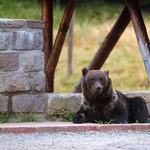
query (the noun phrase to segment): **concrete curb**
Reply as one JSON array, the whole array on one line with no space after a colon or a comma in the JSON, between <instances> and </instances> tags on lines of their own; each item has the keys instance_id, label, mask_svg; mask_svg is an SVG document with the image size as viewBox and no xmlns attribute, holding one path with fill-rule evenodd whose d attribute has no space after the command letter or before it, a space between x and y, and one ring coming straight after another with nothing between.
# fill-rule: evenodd
<instances>
[{"instance_id":1,"label":"concrete curb","mask_svg":"<svg viewBox=\"0 0 150 150\"><path fill-rule=\"evenodd\" d=\"M0 124L0 133L26 133L43 132L79 132L96 131L119 131L136 130L150 130L150 124L146 123L147 124L108 124L94 124L90 123L80 124L74 124L70 122L30 122L26 123L10 123Z\"/></svg>"}]
</instances>

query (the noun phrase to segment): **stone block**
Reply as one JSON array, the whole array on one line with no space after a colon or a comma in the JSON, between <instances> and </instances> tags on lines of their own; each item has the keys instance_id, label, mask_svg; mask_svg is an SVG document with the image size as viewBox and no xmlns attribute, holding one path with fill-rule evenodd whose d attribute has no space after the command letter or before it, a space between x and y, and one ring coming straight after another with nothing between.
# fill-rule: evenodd
<instances>
[{"instance_id":1,"label":"stone block","mask_svg":"<svg viewBox=\"0 0 150 150\"><path fill-rule=\"evenodd\" d=\"M4 96L0 95L0 112L4 112L8 111L8 104L9 98L6 96Z\"/></svg>"},{"instance_id":2,"label":"stone block","mask_svg":"<svg viewBox=\"0 0 150 150\"><path fill-rule=\"evenodd\" d=\"M29 72L34 71L44 71L44 53L42 52L38 52L40 53L23 53L22 56L23 70L26 72L31 71Z\"/></svg>"},{"instance_id":3,"label":"stone block","mask_svg":"<svg viewBox=\"0 0 150 150\"><path fill-rule=\"evenodd\" d=\"M34 43L33 44L33 49L36 50L42 50L43 48L43 32L33 32L34 41L33 39Z\"/></svg>"},{"instance_id":4,"label":"stone block","mask_svg":"<svg viewBox=\"0 0 150 150\"><path fill-rule=\"evenodd\" d=\"M12 73L10 74L0 74L0 92L12 92L23 91L27 91L31 90L30 79L30 78L29 74L14 74L16 73L12 74Z\"/></svg>"},{"instance_id":5,"label":"stone block","mask_svg":"<svg viewBox=\"0 0 150 150\"><path fill-rule=\"evenodd\" d=\"M14 71L18 69L19 67L19 54L17 53L0 53L0 71Z\"/></svg>"},{"instance_id":6,"label":"stone block","mask_svg":"<svg viewBox=\"0 0 150 150\"><path fill-rule=\"evenodd\" d=\"M45 91L45 74L37 74L39 75L35 75L34 80L34 84L36 92L37 91Z\"/></svg>"},{"instance_id":7,"label":"stone block","mask_svg":"<svg viewBox=\"0 0 150 150\"><path fill-rule=\"evenodd\" d=\"M8 49L9 44L8 39L8 33L2 33L1 31L0 36L0 50L4 50Z\"/></svg>"},{"instance_id":8,"label":"stone block","mask_svg":"<svg viewBox=\"0 0 150 150\"><path fill-rule=\"evenodd\" d=\"M47 98L44 94L39 94L35 95L29 94L22 94L20 95L14 95L12 98L12 108L13 112L19 112L17 111L22 112L44 112L46 104Z\"/></svg>"},{"instance_id":9,"label":"stone block","mask_svg":"<svg viewBox=\"0 0 150 150\"><path fill-rule=\"evenodd\" d=\"M27 27L32 28L38 28L43 29L45 25L44 21L34 20L28 20L26 21L27 23Z\"/></svg>"},{"instance_id":10,"label":"stone block","mask_svg":"<svg viewBox=\"0 0 150 150\"><path fill-rule=\"evenodd\" d=\"M31 32L21 31L17 31L19 32L13 32L12 41L12 49L21 50L27 50L25 49L29 50L33 49L33 33Z\"/></svg>"},{"instance_id":11,"label":"stone block","mask_svg":"<svg viewBox=\"0 0 150 150\"><path fill-rule=\"evenodd\" d=\"M25 23L25 21L24 20L12 19L3 19L3 28L20 28L24 27Z\"/></svg>"},{"instance_id":12,"label":"stone block","mask_svg":"<svg viewBox=\"0 0 150 150\"><path fill-rule=\"evenodd\" d=\"M50 93L52 94L48 94L48 102L47 107L46 114L51 117L52 116L61 116L60 112L61 113L62 111L60 110L72 110L70 111L75 112L79 109L82 99L82 94L66 93L60 94L62 93Z\"/></svg>"},{"instance_id":13,"label":"stone block","mask_svg":"<svg viewBox=\"0 0 150 150\"><path fill-rule=\"evenodd\" d=\"M13 32L12 39L12 50L42 50L43 46L43 32L41 31L28 32L26 31L16 31L18 32Z\"/></svg>"}]
</instances>

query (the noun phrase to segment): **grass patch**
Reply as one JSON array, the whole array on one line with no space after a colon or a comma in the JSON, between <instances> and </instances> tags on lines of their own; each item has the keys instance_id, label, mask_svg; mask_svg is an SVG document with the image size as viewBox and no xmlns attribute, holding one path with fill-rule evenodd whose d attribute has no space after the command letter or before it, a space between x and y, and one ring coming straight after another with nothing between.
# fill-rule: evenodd
<instances>
[{"instance_id":1,"label":"grass patch","mask_svg":"<svg viewBox=\"0 0 150 150\"><path fill-rule=\"evenodd\" d=\"M35 0L29 1L31 0L12 0L14 1L10 0L0 0L0 6L1 14L1 18L5 18L18 19L28 19L41 20L41 5L40 1Z\"/></svg>"},{"instance_id":2,"label":"grass patch","mask_svg":"<svg viewBox=\"0 0 150 150\"><path fill-rule=\"evenodd\" d=\"M150 123L150 118L148 118L147 123Z\"/></svg>"},{"instance_id":3,"label":"grass patch","mask_svg":"<svg viewBox=\"0 0 150 150\"><path fill-rule=\"evenodd\" d=\"M95 120L95 122L98 124L113 124L113 119L112 119L108 122L99 121Z\"/></svg>"},{"instance_id":4,"label":"grass patch","mask_svg":"<svg viewBox=\"0 0 150 150\"><path fill-rule=\"evenodd\" d=\"M115 89L122 91L127 91L134 90L132 91L141 90L149 90L150 86L147 74L138 45L135 35L133 27L129 25L111 53L101 69L110 71L110 75ZM94 56L96 52L110 30L116 20L113 20L108 23L103 23L100 25L95 26L89 25L85 26L85 29L77 24L74 25L74 38L73 61L73 71L71 76L68 76L67 71L67 43L65 43L58 63L55 74L55 92L60 92L64 93L67 92L71 92L75 85L81 77L81 70L83 67L87 67ZM146 22L147 28L148 33L150 33L150 22Z\"/></svg>"},{"instance_id":5,"label":"grass patch","mask_svg":"<svg viewBox=\"0 0 150 150\"><path fill-rule=\"evenodd\" d=\"M40 122L48 120L51 121L57 121L72 122L72 120L73 112L71 110L61 109L59 110L58 110L52 115L54 116L44 116L40 114L32 113L34 112L28 113L17 112L13 113L8 112L2 113L0 115L0 124L3 123L7 123L14 122L12 123L19 122Z\"/></svg>"},{"instance_id":6,"label":"grass patch","mask_svg":"<svg viewBox=\"0 0 150 150\"><path fill-rule=\"evenodd\" d=\"M72 122L73 120L72 121L73 113L69 108L69 110L65 109L59 109L55 111L52 116L47 116L46 119L52 121L59 121L68 122Z\"/></svg>"},{"instance_id":7,"label":"grass patch","mask_svg":"<svg viewBox=\"0 0 150 150\"><path fill-rule=\"evenodd\" d=\"M0 123L4 123L15 122L36 122L43 121L44 119L44 118L32 112L33 113L20 113L22 112L10 113L7 112L5 113L0 114Z\"/></svg>"}]
</instances>

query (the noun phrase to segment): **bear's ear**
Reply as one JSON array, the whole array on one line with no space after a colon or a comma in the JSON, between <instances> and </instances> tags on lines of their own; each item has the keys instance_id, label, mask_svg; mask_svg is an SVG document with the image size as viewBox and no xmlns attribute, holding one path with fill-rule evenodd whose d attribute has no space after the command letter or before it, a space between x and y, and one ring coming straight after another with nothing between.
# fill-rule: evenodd
<instances>
[{"instance_id":1,"label":"bear's ear","mask_svg":"<svg viewBox=\"0 0 150 150\"><path fill-rule=\"evenodd\" d=\"M83 68L82 71L82 75L85 76L89 70L87 68Z\"/></svg>"},{"instance_id":2,"label":"bear's ear","mask_svg":"<svg viewBox=\"0 0 150 150\"><path fill-rule=\"evenodd\" d=\"M109 73L109 70L105 70L104 72L108 77Z\"/></svg>"}]
</instances>

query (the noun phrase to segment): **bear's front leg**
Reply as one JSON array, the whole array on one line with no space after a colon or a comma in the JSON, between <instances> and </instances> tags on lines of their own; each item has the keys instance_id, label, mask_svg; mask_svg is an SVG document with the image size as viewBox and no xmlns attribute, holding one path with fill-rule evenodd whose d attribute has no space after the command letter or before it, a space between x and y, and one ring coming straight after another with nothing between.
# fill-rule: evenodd
<instances>
[{"instance_id":1,"label":"bear's front leg","mask_svg":"<svg viewBox=\"0 0 150 150\"><path fill-rule=\"evenodd\" d=\"M85 114L83 113L77 113L79 114L75 114L73 117L73 123L84 123L85 121Z\"/></svg>"},{"instance_id":2,"label":"bear's front leg","mask_svg":"<svg viewBox=\"0 0 150 150\"><path fill-rule=\"evenodd\" d=\"M119 105L119 107L117 107L113 110L112 115L112 119L114 124L127 123L128 121L128 114L127 109L124 109L126 108L122 105L123 106Z\"/></svg>"},{"instance_id":3,"label":"bear's front leg","mask_svg":"<svg viewBox=\"0 0 150 150\"><path fill-rule=\"evenodd\" d=\"M86 110L85 110L83 105L81 105L79 110L73 115L73 123L84 123L85 121L85 116Z\"/></svg>"},{"instance_id":4,"label":"bear's front leg","mask_svg":"<svg viewBox=\"0 0 150 150\"><path fill-rule=\"evenodd\" d=\"M87 102L83 102L80 107L80 108L73 116L73 123L84 123L93 122L95 121L91 121L91 114L94 114L92 113L93 111L89 108L88 107L88 103Z\"/></svg>"},{"instance_id":5,"label":"bear's front leg","mask_svg":"<svg viewBox=\"0 0 150 150\"><path fill-rule=\"evenodd\" d=\"M96 120L101 120L101 116L100 113L97 113L92 110L93 109L85 108L82 104L80 108L75 114L74 116L73 114L73 123L95 123Z\"/></svg>"}]
</instances>

